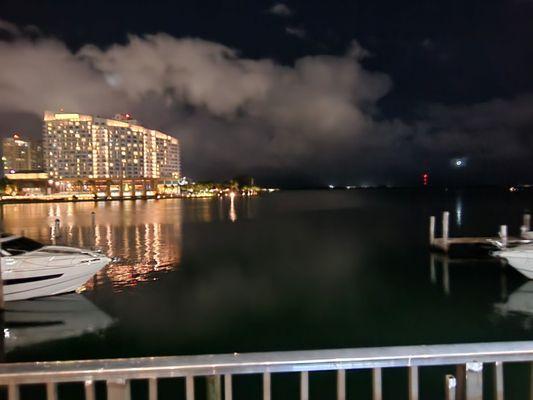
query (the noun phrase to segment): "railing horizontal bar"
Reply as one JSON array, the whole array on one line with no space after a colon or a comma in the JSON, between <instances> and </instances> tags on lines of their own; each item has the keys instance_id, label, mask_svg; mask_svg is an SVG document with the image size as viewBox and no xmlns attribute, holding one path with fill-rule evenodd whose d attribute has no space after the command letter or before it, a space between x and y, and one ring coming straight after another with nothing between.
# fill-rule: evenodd
<instances>
[{"instance_id":1,"label":"railing horizontal bar","mask_svg":"<svg viewBox=\"0 0 533 400\"><path fill-rule=\"evenodd\" d=\"M533 340L522 342L502 342L488 343L390 347L305 351L232 354L196 356L156 357L104 360L68 361L0 364L0 385L28 383L67 382L94 380L131 379L142 379L170 377L205 376L219 374L240 374L274 372L287 372L398 367L462 364L473 361L482 362L508 362L533 361Z\"/></svg>"}]
</instances>

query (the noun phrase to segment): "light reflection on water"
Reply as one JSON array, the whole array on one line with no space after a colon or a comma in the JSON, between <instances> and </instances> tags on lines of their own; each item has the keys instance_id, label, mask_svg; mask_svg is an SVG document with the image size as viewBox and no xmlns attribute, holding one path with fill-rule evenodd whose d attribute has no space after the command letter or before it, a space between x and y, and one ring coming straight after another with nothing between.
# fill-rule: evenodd
<instances>
[{"instance_id":1,"label":"light reflection on water","mask_svg":"<svg viewBox=\"0 0 533 400\"><path fill-rule=\"evenodd\" d=\"M162 207L150 207L150 202L140 201L97 203L62 203L6 205L4 209L4 230L16 234L22 234L45 243L98 249L111 258L118 257L119 261L111 263L108 267L98 273L96 277L85 285L85 289L90 290L96 285L110 282L116 290L128 286L134 286L141 282L157 279L156 273L175 269L179 267L182 254L182 204L179 199ZM54 226L55 218L61 221L60 236L56 237ZM93 228L91 212L96 212L96 224ZM210 220L209 216L204 213L203 218Z\"/></svg>"}]
</instances>

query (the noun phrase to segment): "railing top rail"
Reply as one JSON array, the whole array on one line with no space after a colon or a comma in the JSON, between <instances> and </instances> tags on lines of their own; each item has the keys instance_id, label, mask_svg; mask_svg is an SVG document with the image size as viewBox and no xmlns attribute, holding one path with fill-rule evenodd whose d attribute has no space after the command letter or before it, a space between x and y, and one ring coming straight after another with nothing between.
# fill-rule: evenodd
<instances>
[{"instance_id":1,"label":"railing top rail","mask_svg":"<svg viewBox=\"0 0 533 400\"><path fill-rule=\"evenodd\" d=\"M474 361L483 362L508 362L533 361L533 340L520 342L507 342L406 346L345 349L297 351L210 355L163 357L152 357L120 359L44 362L0 364L0 384L19 383L64 382L94 380L125 379L143 379L153 377L176 377L223 374L242 374L272 372L286 372L397 367L461 364Z\"/></svg>"}]
</instances>

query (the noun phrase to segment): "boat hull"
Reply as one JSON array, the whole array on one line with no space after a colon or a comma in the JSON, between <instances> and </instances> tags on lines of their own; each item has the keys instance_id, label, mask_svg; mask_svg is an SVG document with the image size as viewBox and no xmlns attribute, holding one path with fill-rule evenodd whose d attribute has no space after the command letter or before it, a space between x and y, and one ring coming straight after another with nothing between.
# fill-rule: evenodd
<instances>
[{"instance_id":1,"label":"boat hull","mask_svg":"<svg viewBox=\"0 0 533 400\"><path fill-rule=\"evenodd\" d=\"M1 257L2 278L4 282L4 301L24 300L72 292L79 288L101 269L107 265L111 260L105 256L79 249L65 248L57 246L47 246L44 250L17 257Z\"/></svg>"},{"instance_id":2,"label":"boat hull","mask_svg":"<svg viewBox=\"0 0 533 400\"><path fill-rule=\"evenodd\" d=\"M505 250L494 253L497 256L506 259L509 265L525 276L529 279L533 279L533 248L532 250L529 245L527 249L512 248L514 249Z\"/></svg>"}]
</instances>

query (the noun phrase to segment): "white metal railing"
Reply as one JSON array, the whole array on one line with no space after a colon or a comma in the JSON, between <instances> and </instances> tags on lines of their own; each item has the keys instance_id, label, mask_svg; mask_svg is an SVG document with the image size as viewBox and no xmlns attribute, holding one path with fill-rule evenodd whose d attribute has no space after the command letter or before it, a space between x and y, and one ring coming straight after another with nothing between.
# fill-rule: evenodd
<instances>
[{"instance_id":1,"label":"white metal railing","mask_svg":"<svg viewBox=\"0 0 533 400\"><path fill-rule=\"evenodd\" d=\"M382 368L403 367L408 369L408 391L410 400L418 400L419 392L418 377L419 367L457 365L458 376L446 375L444 389L446 399L465 398L471 400L479 400L483 398L482 392L483 364L494 364L494 377L495 399L503 400L503 362L533 362L533 341L509 342L368 348L306 351L298 351L167 357L153 357L121 359L22 363L0 364L0 385L7 387L9 400L18 400L20 384L46 384L47 400L57 400L57 384L68 382L84 383L86 400L95 400L95 382L106 381L108 400L130 399L130 380L148 380L149 400L157 399L158 378L184 378L186 399L191 400L195 399L194 386L194 377L207 377L207 397L214 400L222 400L221 377L224 377L224 400L232 400L232 376L243 374L263 374L263 400L271 400L271 373L300 372L300 400L309 399L309 373L315 371L337 371L337 400L346 400L346 370L372 369L373 400L382 400Z\"/></svg>"}]
</instances>

